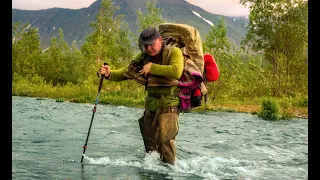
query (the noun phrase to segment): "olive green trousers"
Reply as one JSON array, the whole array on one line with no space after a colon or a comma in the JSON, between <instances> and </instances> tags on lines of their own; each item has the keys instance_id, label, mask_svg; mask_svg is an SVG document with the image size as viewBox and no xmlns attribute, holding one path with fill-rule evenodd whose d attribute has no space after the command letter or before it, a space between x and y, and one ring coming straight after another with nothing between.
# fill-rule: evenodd
<instances>
[{"instance_id":1,"label":"olive green trousers","mask_svg":"<svg viewBox=\"0 0 320 180\"><path fill-rule=\"evenodd\" d=\"M179 107L168 107L163 109L159 109L155 112L145 111L143 116L139 120L140 131L143 139L146 152L155 151L159 153L161 161L167 163L174 165L176 157L176 148L174 143L176 135L178 134L179 128Z\"/></svg>"}]
</instances>

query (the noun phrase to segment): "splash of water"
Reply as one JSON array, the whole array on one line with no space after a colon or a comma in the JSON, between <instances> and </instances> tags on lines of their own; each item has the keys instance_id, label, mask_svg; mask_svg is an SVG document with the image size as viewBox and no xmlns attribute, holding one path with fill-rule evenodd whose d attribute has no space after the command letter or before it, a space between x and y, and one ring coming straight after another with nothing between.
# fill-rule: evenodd
<instances>
[{"instance_id":1,"label":"splash of water","mask_svg":"<svg viewBox=\"0 0 320 180\"><path fill-rule=\"evenodd\" d=\"M234 177L234 171L240 175L246 175L243 177L255 177L255 173L251 170L245 167L241 167L241 162L234 159L230 159L219 157L210 157L206 156L196 157L185 159L176 159L176 163L175 166L161 162L160 158L160 154L154 151L147 153L143 152L143 149L139 149L135 154L140 159L132 160L121 158L117 159L113 159L107 156L99 158L92 158L84 155L84 162L89 164L106 165L129 166L134 167L141 168L152 171L162 174L166 174L170 176L181 176L196 175L202 177L206 179L214 180L219 179L219 175L224 176L227 174L221 174L218 172L225 172L225 169L229 169L229 171L233 171L230 175L231 178Z\"/></svg>"}]
</instances>

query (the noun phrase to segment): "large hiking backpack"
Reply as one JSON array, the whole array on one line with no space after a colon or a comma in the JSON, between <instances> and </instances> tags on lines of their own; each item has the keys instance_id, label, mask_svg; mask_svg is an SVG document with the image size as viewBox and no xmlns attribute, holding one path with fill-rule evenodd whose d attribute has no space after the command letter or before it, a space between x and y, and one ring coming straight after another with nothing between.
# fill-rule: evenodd
<instances>
[{"instance_id":1,"label":"large hiking backpack","mask_svg":"<svg viewBox=\"0 0 320 180\"><path fill-rule=\"evenodd\" d=\"M191 26L186 24L168 23L163 23L159 25L159 31L166 45L170 47L173 46L179 47L181 49L184 56L184 70L182 76L180 77L178 86L180 89L179 94L181 105L181 111L186 112L190 111L194 107L201 106L202 97L207 93L207 89L204 83L204 79L203 75L204 71L204 58L202 45L202 41L199 33L197 29ZM168 56L170 56L170 48L169 50Z\"/></svg>"}]
</instances>

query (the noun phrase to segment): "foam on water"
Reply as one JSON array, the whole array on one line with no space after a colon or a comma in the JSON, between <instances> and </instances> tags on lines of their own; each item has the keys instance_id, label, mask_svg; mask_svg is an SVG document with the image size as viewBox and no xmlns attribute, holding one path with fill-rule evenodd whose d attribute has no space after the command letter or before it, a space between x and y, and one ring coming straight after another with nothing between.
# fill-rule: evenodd
<instances>
[{"instance_id":1,"label":"foam on water","mask_svg":"<svg viewBox=\"0 0 320 180\"><path fill-rule=\"evenodd\" d=\"M147 170L153 171L162 174L166 174L170 176L182 176L195 175L199 176L203 178L212 180L219 179L220 176L226 176L226 169L228 169L230 178L234 178L234 172L236 172L244 179L248 179L256 177L256 173L254 169L247 169L247 167L243 167L240 165L244 163L232 158L231 159L219 157L210 157L206 156L196 157L184 159L176 159L176 163L174 166L167 164L161 162L159 153L155 152L145 153L143 158L136 151L136 155L141 157L135 160L122 158L114 159L108 156L98 158L94 158L84 155L84 162L89 164L106 165L128 166L140 168ZM223 174L218 173L223 170Z\"/></svg>"}]
</instances>

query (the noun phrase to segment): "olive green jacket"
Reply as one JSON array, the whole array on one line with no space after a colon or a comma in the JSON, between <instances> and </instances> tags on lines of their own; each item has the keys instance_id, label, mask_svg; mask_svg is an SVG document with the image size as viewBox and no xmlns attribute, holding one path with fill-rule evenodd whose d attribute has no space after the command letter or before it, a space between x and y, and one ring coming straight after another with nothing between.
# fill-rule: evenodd
<instances>
[{"instance_id":1,"label":"olive green jacket","mask_svg":"<svg viewBox=\"0 0 320 180\"><path fill-rule=\"evenodd\" d=\"M157 108L164 108L170 106L176 106L180 104L180 100L177 96L178 86L177 88L178 80L182 75L184 64L184 58L182 52L179 48L175 47L169 48L167 46L163 46L162 50L155 57L151 57L144 53L140 52L134 57L134 61L141 65L141 67L148 62L152 62L149 75L147 78L139 75L138 70L134 72L129 69L132 67L132 62L128 67L116 70L111 70L109 77L106 79L113 81L120 81L130 79L134 80L139 83L145 85L148 95L146 98L146 108L150 108L150 111L155 112ZM128 69L130 72L128 74Z\"/></svg>"}]
</instances>

